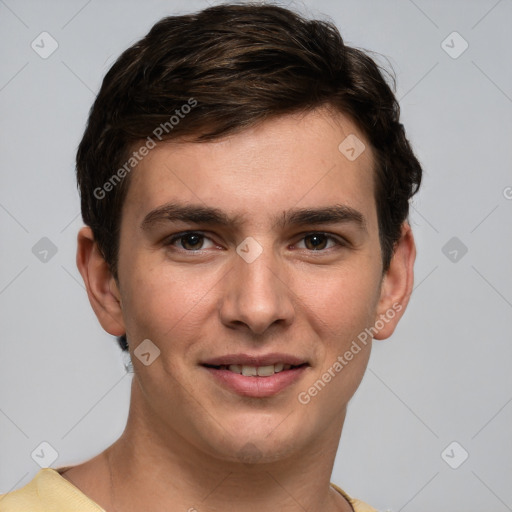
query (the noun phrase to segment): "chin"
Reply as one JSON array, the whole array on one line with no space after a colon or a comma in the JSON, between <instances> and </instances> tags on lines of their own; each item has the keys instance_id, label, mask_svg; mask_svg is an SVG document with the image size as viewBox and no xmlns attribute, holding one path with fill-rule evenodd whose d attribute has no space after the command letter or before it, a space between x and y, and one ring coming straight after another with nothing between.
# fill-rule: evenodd
<instances>
[{"instance_id":1,"label":"chin","mask_svg":"<svg viewBox=\"0 0 512 512\"><path fill-rule=\"evenodd\" d=\"M291 432L288 425L286 429L276 421L276 427L272 430L267 427L259 429L253 429L250 433L246 432L241 436L242 429L225 431L217 443L213 443L211 438L207 439L208 450L214 457L228 461L249 464L265 464L285 460L301 450L302 440L306 445L306 440L301 438L307 434L303 431L295 433Z\"/></svg>"}]
</instances>

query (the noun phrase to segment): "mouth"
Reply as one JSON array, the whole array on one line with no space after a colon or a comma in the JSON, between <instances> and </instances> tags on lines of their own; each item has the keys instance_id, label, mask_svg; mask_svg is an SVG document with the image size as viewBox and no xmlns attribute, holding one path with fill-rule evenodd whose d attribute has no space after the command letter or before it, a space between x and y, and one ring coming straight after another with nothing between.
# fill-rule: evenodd
<instances>
[{"instance_id":1,"label":"mouth","mask_svg":"<svg viewBox=\"0 0 512 512\"><path fill-rule=\"evenodd\" d=\"M292 356L280 354L270 354L266 356L251 356L239 354L225 356L209 360L201 364L219 385L226 389L239 395L257 398L263 398L276 395L299 380L311 365L305 360Z\"/></svg>"},{"instance_id":2,"label":"mouth","mask_svg":"<svg viewBox=\"0 0 512 512\"><path fill-rule=\"evenodd\" d=\"M234 364L224 365L214 365L204 364L205 367L217 370L227 371L247 377L269 377L284 371L294 370L302 367L309 366L308 363L303 363L299 365L294 365L278 362L280 363L259 366L251 365Z\"/></svg>"}]
</instances>

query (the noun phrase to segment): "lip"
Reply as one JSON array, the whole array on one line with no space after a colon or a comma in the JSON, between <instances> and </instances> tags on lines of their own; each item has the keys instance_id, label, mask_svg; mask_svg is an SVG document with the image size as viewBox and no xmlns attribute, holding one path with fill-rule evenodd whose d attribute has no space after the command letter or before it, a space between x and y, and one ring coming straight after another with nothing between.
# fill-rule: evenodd
<instances>
[{"instance_id":1,"label":"lip","mask_svg":"<svg viewBox=\"0 0 512 512\"><path fill-rule=\"evenodd\" d=\"M299 380L309 366L302 366L282 371L271 376L264 377L256 376L246 376L226 370L222 370L204 366L204 367L217 382L222 386L237 394L248 397L261 398L271 397L279 393Z\"/></svg>"},{"instance_id":2,"label":"lip","mask_svg":"<svg viewBox=\"0 0 512 512\"><path fill-rule=\"evenodd\" d=\"M278 353L273 353L260 356L255 356L247 354L231 354L210 359L200 364L215 380L218 384L232 392L245 397L262 398L274 396L300 380L310 365L305 360L290 355ZM252 366L265 366L270 365L280 363L294 366L288 370L283 370L270 376L246 376L224 369L213 368L215 367L234 364Z\"/></svg>"}]
</instances>

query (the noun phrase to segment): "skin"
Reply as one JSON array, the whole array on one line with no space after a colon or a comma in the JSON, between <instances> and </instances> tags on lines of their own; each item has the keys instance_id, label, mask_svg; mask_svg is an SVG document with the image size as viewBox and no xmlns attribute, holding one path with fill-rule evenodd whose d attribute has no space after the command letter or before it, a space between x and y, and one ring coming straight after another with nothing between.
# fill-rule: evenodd
<instances>
[{"instance_id":1,"label":"skin","mask_svg":"<svg viewBox=\"0 0 512 512\"><path fill-rule=\"evenodd\" d=\"M349 401L362 380L372 345L361 345L361 350L308 404L300 404L298 394L309 389L347 351L356 337L390 310L396 311L374 338L390 337L407 305L412 290L415 247L411 229L406 222L388 271L383 275L373 183L371 146L350 119L341 114L317 110L308 113L283 116L209 143L175 141L159 144L135 169L122 212L118 282L113 278L95 243L90 227L81 228L78 238L77 265L83 277L92 307L105 331L115 336L127 333L135 369L128 422L124 433L112 446L93 459L66 471L63 475L106 510L130 512L137 510L215 511L306 510L349 511L352 506L328 485ZM310 364L298 380L273 397L261 398L245 397L221 387L200 363L211 357L240 352L253 354L284 353L301 357ZM170 201L221 208L228 216L245 215L236 227L162 221L145 230L140 225L150 211ZM339 204L348 206L363 214L364 227L355 222L284 226L274 222L292 208L319 208ZM337 148L351 132L365 143L366 149L355 161L349 161ZM160 349L160 355L147 367L132 352L146 338ZM254 237L263 252L250 264L235 251L246 237ZM206 238L178 239L170 246L169 237L187 230L202 233ZM344 246L321 236L322 232L346 241ZM306 236L317 233L320 240Z\"/></svg>"}]
</instances>

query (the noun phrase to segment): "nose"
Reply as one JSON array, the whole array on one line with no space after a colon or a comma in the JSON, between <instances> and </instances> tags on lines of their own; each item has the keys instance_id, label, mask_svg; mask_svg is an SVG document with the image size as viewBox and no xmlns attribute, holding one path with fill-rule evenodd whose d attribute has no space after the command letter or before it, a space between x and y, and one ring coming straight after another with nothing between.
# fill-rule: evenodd
<instances>
[{"instance_id":1,"label":"nose","mask_svg":"<svg viewBox=\"0 0 512 512\"><path fill-rule=\"evenodd\" d=\"M295 314L295 310L292 299L294 294L287 283L287 279L283 268L276 259L271 250L265 250L255 261L249 262L240 257L236 256L232 270L226 275L220 312L221 321L228 327L249 329L253 334L262 335L270 328L278 325L289 326L293 321Z\"/></svg>"}]
</instances>

